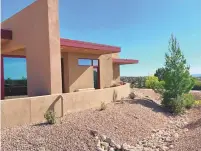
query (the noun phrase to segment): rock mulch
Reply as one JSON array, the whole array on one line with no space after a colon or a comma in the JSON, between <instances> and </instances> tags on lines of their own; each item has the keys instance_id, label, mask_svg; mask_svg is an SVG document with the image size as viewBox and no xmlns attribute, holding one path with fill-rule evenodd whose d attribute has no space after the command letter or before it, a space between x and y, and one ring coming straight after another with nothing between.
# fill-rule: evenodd
<instances>
[{"instance_id":1,"label":"rock mulch","mask_svg":"<svg viewBox=\"0 0 201 151\"><path fill-rule=\"evenodd\" d=\"M185 116L179 116L181 117L174 118L170 118L168 122L164 125L167 125L167 127L159 129L153 129L152 132L151 136L143 139L137 142L137 144L133 146L128 145L127 143L121 144L121 145L115 142L115 141L104 135L98 135L98 133L95 133L94 135L97 141L97 151L161 151L174 150L174 142L178 140L180 135L182 135L189 131L188 130L187 128L183 128L188 124L188 118Z\"/></svg>"},{"instance_id":2,"label":"rock mulch","mask_svg":"<svg viewBox=\"0 0 201 151\"><path fill-rule=\"evenodd\" d=\"M35 125L37 126L30 125L24 126L8 129L3 129L1 132L1 150L4 151L17 151L15 150L24 151L30 150L35 151L74 151L94 151L96 148L96 143L94 138L89 132L91 129L96 130L101 134L105 134L119 144L126 142L132 145L136 144L138 140L143 138L150 134L152 129L157 128L163 127L163 124L167 119L166 115L165 117L162 112L155 112L150 108L140 104L135 102L120 104L109 104L105 110L101 111L94 109L69 114L63 119L61 125L60 123L53 125Z\"/></svg>"},{"instance_id":3,"label":"rock mulch","mask_svg":"<svg viewBox=\"0 0 201 151\"><path fill-rule=\"evenodd\" d=\"M188 117L183 116L174 118L165 114L158 104L160 97L158 94L154 94L153 90L139 89L135 89L134 91L137 96L135 100L128 101L128 103L118 104L114 104L114 103L107 105L106 110L101 111L94 109L69 114L62 119L62 123L58 123L54 125L29 125L8 129L1 130L1 151L80 151L93 151L101 147L101 151L103 151L103 144L107 146L110 151L114 150L117 151L117 148L132 149L131 151L139 151L146 150L150 151L154 150L158 151L165 150L183 151L196 150L196 151L201 150L201 126L199 126L200 121L201 108L194 113L190 113ZM106 134L106 136L93 136L90 134L90 130L97 130L99 134ZM189 123L192 128L185 126L189 121L190 119L194 124Z\"/></svg>"}]
</instances>

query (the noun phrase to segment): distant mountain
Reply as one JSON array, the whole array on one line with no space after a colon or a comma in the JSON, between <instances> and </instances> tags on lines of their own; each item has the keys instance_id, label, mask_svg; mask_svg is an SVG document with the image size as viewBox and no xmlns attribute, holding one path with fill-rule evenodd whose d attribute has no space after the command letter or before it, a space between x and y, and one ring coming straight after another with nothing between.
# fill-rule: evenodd
<instances>
[{"instance_id":1,"label":"distant mountain","mask_svg":"<svg viewBox=\"0 0 201 151\"><path fill-rule=\"evenodd\" d=\"M201 77L201 74L192 74L193 77Z\"/></svg>"}]
</instances>

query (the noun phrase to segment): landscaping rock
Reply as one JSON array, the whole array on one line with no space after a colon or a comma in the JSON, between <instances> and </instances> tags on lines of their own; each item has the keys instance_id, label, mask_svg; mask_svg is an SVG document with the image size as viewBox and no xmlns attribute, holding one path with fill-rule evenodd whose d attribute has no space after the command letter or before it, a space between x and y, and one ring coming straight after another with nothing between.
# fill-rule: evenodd
<instances>
[{"instance_id":1,"label":"landscaping rock","mask_svg":"<svg viewBox=\"0 0 201 151\"><path fill-rule=\"evenodd\" d=\"M177 134L176 132L174 135L175 138L178 138L179 136L178 132Z\"/></svg>"},{"instance_id":2,"label":"landscaping rock","mask_svg":"<svg viewBox=\"0 0 201 151\"><path fill-rule=\"evenodd\" d=\"M104 141L105 141L107 137L104 135L100 135L101 140Z\"/></svg>"},{"instance_id":3,"label":"landscaping rock","mask_svg":"<svg viewBox=\"0 0 201 151\"><path fill-rule=\"evenodd\" d=\"M174 145L170 145L169 148L172 149L174 148Z\"/></svg>"},{"instance_id":4,"label":"landscaping rock","mask_svg":"<svg viewBox=\"0 0 201 151\"><path fill-rule=\"evenodd\" d=\"M98 146L97 151L104 151L104 149L100 147L99 148Z\"/></svg>"},{"instance_id":5,"label":"landscaping rock","mask_svg":"<svg viewBox=\"0 0 201 151\"><path fill-rule=\"evenodd\" d=\"M115 150L112 146L111 148L110 146L109 151L115 151Z\"/></svg>"},{"instance_id":6,"label":"landscaping rock","mask_svg":"<svg viewBox=\"0 0 201 151\"><path fill-rule=\"evenodd\" d=\"M103 142L99 143L103 146L105 147L103 148L108 148L109 146L110 145L106 142Z\"/></svg>"},{"instance_id":7,"label":"landscaping rock","mask_svg":"<svg viewBox=\"0 0 201 151\"><path fill-rule=\"evenodd\" d=\"M129 148L127 144L125 142L122 146L122 147L123 150L127 150Z\"/></svg>"},{"instance_id":8,"label":"landscaping rock","mask_svg":"<svg viewBox=\"0 0 201 151\"><path fill-rule=\"evenodd\" d=\"M45 147L41 147L37 150L40 151L46 151Z\"/></svg>"}]
</instances>

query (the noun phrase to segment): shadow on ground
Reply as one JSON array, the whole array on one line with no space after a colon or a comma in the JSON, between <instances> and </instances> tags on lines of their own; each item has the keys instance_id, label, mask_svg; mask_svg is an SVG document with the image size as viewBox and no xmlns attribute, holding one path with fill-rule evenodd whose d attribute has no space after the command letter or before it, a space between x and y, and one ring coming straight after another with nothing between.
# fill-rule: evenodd
<instances>
[{"instance_id":1,"label":"shadow on ground","mask_svg":"<svg viewBox=\"0 0 201 151\"><path fill-rule=\"evenodd\" d=\"M201 127L201 118L196 121L189 124L184 127L190 129L195 129L199 127Z\"/></svg>"},{"instance_id":2,"label":"shadow on ground","mask_svg":"<svg viewBox=\"0 0 201 151\"><path fill-rule=\"evenodd\" d=\"M164 108L159 105L161 104L159 104L154 101L153 100L144 98L145 99L140 99L128 100L125 102L132 104L139 104L145 107L152 109L152 111L157 112L159 112L169 116L170 115L167 110L168 109L164 109Z\"/></svg>"},{"instance_id":3,"label":"shadow on ground","mask_svg":"<svg viewBox=\"0 0 201 151\"><path fill-rule=\"evenodd\" d=\"M31 126L44 126L51 125L46 122L42 122L44 123L38 123Z\"/></svg>"}]
</instances>

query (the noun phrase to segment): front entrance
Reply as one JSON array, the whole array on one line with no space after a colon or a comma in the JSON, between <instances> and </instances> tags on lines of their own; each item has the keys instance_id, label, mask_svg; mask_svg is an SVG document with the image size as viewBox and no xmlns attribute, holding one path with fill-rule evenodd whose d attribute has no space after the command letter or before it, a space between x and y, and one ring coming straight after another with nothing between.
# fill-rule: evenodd
<instances>
[{"instance_id":1,"label":"front entrance","mask_svg":"<svg viewBox=\"0 0 201 151\"><path fill-rule=\"evenodd\" d=\"M93 68L93 72L94 80L94 88L97 89L98 89L98 69L97 68Z\"/></svg>"},{"instance_id":2,"label":"front entrance","mask_svg":"<svg viewBox=\"0 0 201 151\"><path fill-rule=\"evenodd\" d=\"M64 62L62 57L61 59L61 69L62 83L62 93L65 93L64 84Z\"/></svg>"},{"instance_id":3,"label":"front entrance","mask_svg":"<svg viewBox=\"0 0 201 151\"><path fill-rule=\"evenodd\" d=\"M92 60L93 67L93 71L94 83L94 87L95 89L99 89L100 87L100 81L99 74L100 76L99 71L99 60Z\"/></svg>"}]
</instances>

